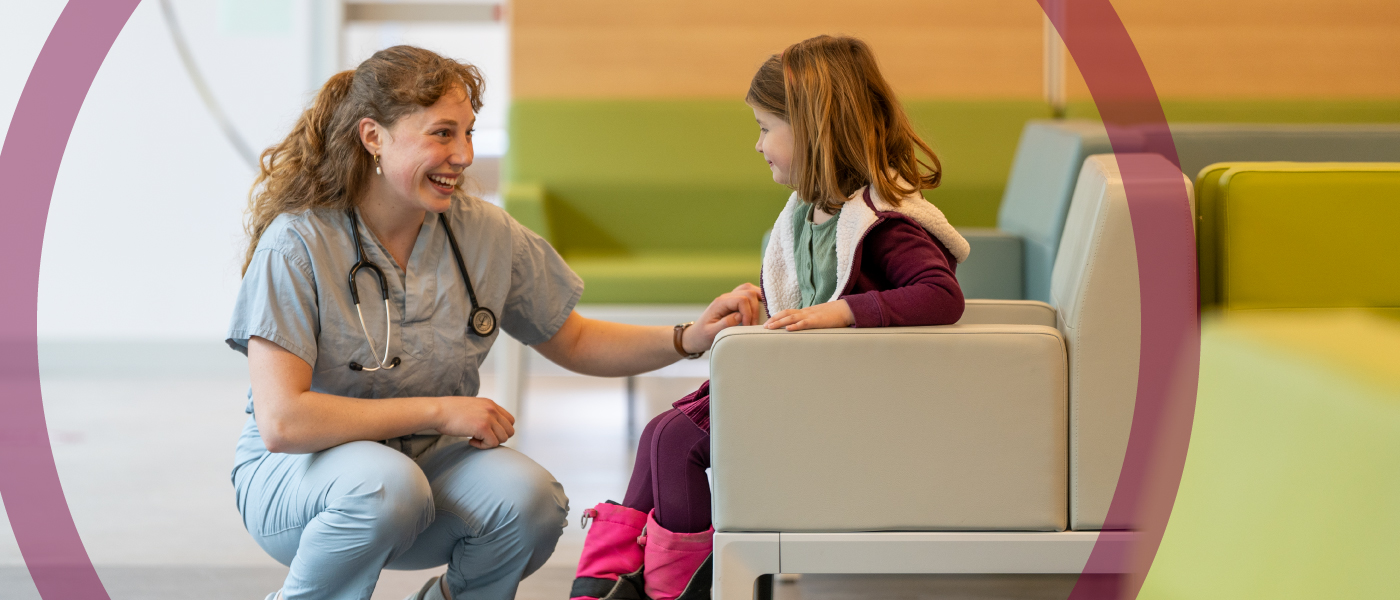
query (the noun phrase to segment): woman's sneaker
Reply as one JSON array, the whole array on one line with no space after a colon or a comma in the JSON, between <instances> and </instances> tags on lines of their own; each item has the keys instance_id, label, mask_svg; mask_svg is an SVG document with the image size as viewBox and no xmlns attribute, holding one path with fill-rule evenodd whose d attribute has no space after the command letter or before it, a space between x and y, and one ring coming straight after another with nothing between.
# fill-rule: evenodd
<instances>
[{"instance_id":1,"label":"woman's sneaker","mask_svg":"<svg viewBox=\"0 0 1400 600\"><path fill-rule=\"evenodd\" d=\"M406 600L446 600L442 587L442 577L433 577L425 583L423 587L417 592L407 597Z\"/></svg>"}]
</instances>

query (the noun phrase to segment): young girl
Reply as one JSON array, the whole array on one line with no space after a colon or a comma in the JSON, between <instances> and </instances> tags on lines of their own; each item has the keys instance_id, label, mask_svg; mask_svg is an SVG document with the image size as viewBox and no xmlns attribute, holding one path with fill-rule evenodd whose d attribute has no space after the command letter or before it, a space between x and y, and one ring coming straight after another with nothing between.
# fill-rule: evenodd
<instances>
[{"instance_id":1,"label":"young girl","mask_svg":"<svg viewBox=\"0 0 1400 600\"><path fill-rule=\"evenodd\" d=\"M968 257L969 245L919 192L939 185L942 170L932 150L916 135L882 75L868 46L855 38L821 36L795 44L765 62L754 77L746 98L761 129L756 149L766 159L774 180L795 190L775 223L763 263L762 292L771 317L763 326L791 331L815 328L909 326L950 324L959 320L965 304L955 274L956 264ZM709 598L710 577L707 565L713 532L706 469L709 465L709 382L649 423L641 436L634 471L622 505L606 502L584 512L592 520L571 598L638 598L638 586L653 600Z\"/></svg>"}]
</instances>

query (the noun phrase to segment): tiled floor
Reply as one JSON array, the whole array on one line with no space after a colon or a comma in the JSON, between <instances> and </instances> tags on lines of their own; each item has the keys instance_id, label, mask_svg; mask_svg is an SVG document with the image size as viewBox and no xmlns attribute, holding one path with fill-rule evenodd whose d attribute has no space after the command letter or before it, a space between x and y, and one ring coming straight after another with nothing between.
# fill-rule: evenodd
<instances>
[{"instance_id":1,"label":"tiled floor","mask_svg":"<svg viewBox=\"0 0 1400 600\"><path fill-rule=\"evenodd\" d=\"M264 554L244 531L234 506L229 476L234 442L246 417L242 411L247 387L246 362L220 345L50 344L41 349L44 400L56 459L69 504L88 551L113 600L259 600L278 586L287 569ZM631 467L631 448L625 434L624 380L571 376L556 367L536 363L519 417L521 424L515 446L545 466L563 483L571 499L570 524L547 565L520 585L520 599L564 600L584 538L576 519L581 510L607 499L620 499ZM797 583L779 584L774 598L793 600L868 598L1064 598L1074 577L867 577L807 576ZM0 519L0 600L39 600L5 519ZM435 572L384 572L373 599L402 599ZM690 379L650 380L639 386L655 411L704 372L672 372ZM483 395L495 389L490 371L484 373Z\"/></svg>"}]
</instances>

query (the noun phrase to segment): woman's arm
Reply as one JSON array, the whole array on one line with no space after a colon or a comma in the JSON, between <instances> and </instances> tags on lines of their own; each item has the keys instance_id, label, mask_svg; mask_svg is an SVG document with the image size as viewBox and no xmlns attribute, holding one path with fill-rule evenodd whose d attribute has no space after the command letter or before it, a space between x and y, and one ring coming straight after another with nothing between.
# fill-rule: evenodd
<instances>
[{"instance_id":1,"label":"woman's arm","mask_svg":"<svg viewBox=\"0 0 1400 600\"><path fill-rule=\"evenodd\" d=\"M311 453L352 441L364 440L377 441L433 429L444 434L473 438L470 443L479 448L493 448L514 435L514 417L490 400L476 397L423 397L376 399L349 398L310 391L313 370L309 364L271 341L252 336L247 344L255 415L261 436L269 451L283 453Z\"/></svg>"},{"instance_id":2,"label":"woman's arm","mask_svg":"<svg viewBox=\"0 0 1400 600\"><path fill-rule=\"evenodd\" d=\"M634 326L585 318L574 311L550 340L534 347L545 357L569 370L588 375L608 377L629 376L657 369L673 363L682 358L674 347L672 326ZM685 331L682 345L687 352L700 352L708 350L719 332L730 326L757 324L762 318L761 292L756 286L746 283L712 302L692 326Z\"/></svg>"}]
</instances>

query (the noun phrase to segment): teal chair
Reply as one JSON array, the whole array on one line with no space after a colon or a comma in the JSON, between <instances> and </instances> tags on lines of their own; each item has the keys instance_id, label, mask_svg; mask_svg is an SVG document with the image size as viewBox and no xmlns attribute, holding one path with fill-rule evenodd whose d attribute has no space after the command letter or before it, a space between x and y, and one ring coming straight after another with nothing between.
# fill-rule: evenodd
<instances>
[{"instance_id":1,"label":"teal chair","mask_svg":"<svg viewBox=\"0 0 1400 600\"><path fill-rule=\"evenodd\" d=\"M958 277L967 298L1050 300L1050 277L1075 184L1084 161L1089 155L1111 153L1112 148L1102 126L1092 121L1037 121L1029 121L1023 130L999 210L997 229L965 228L960 230L972 246L972 254L959 268Z\"/></svg>"}]
</instances>

